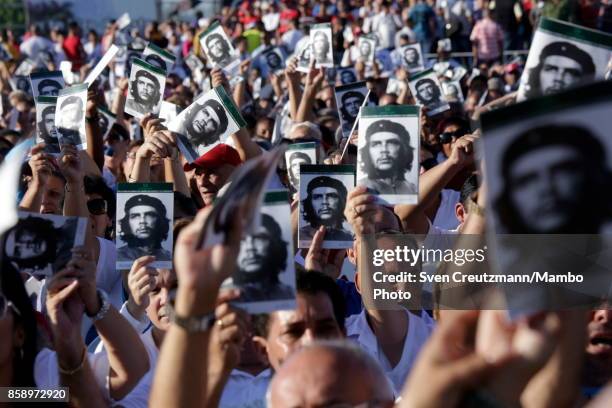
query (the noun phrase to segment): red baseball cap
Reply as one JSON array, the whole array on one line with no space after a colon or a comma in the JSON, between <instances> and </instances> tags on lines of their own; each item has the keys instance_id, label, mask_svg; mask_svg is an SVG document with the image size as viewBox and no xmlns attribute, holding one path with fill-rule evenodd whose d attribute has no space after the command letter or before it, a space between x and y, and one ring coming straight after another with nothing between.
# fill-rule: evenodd
<instances>
[{"instance_id":1,"label":"red baseball cap","mask_svg":"<svg viewBox=\"0 0 612 408\"><path fill-rule=\"evenodd\" d=\"M225 164L229 164L237 167L242 162L238 153L234 148L226 144L219 144L201 156L192 163L187 163L183 166L185 171L189 171L195 168L200 168L213 169Z\"/></svg>"}]
</instances>

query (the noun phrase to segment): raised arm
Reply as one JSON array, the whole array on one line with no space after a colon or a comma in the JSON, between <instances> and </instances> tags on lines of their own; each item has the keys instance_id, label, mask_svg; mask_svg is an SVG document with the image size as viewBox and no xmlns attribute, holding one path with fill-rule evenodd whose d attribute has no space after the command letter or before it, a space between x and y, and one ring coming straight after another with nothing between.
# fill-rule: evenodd
<instances>
[{"instance_id":1,"label":"raised arm","mask_svg":"<svg viewBox=\"0 0 612 408\"><path fill-rule=\"evenodd\" d=\"M93 317L93 322L107 352L110 367L109 378L109 392L111 397L116 400L124 398L134 387L149 369L149 359L145 348L137 332L119 312L110 304L103 302L96 287L96 265L88 251L76 247L73 251L73 259L67 264L67 270L79 278L79 294L85 306L85 311L89 317Z\"/></svg>"},{"instance_id":2,"label":"raised arm","mask_svg":"<svg viewBox=\"0 0 612 408\"><path fill-rule=\"evenodd\" d=\"M297 69L298 62L297 58L292 58L289 62L285 70L285 79L287 82L287 86L289 98L289 112L290 116L294 121L298 114L298 109L300 102L302 98L302 90L300 86L301 74Z\"/></svg>"},{"instance_id":3,"label":"raised arm","mask_svg":"<svg viewBox=\"0 0 612 408\"><path fill-rule=\"evenodd\" d=\"M314 117L313 108L317 92L319 91L325 78L325 68L315 69L315 63L313 59L310 66L310 70L307 76L304 92L299 104L297 115L294 119L295 122L311 121L315 122Z\"/></svg>"},{"instance_id":4,"label":"raised arm","mask_svg":"<svg viewBox=\"0 0 612 408\"><path fill-rule=\"evenodd\" d=\"M421 175L419 179L419 200L418 204L412 205L397 205L394 210L402 222L402 226L405 231L418 234L427 234L429 229L429 223L425 211L431 207L439 197L442 190L459 172L474 163L474 151L473 144L478 138L472 135L466 135L457 140L453 147L451 155L448 159L432 168Z\"/></svg>"},{"instance_id":5,"label":"raised arm","mask_svg":"<svg viewBox=\"0 0 612 408\"><path fill-rule=\"evenodd\" d=\"M94 90L96 87L92 86L88 93L87 100L86 123L87 154L91 157L97 166L97 167L101 172L104 164L103 136L99 126L99 115L97 107L97 102L98 96Z\"/></svg>"},{"instance_id":6,"label":"raised arm","mask_svg":"<svg viewBox=\"0 0 612 408\"><path fill-rule=\"evenodd\" d=\"M53 167L52 162L53 158L51 155L44 153L44 143L41 143L31 148L31 157L28 163L32 171L32 178L28 184L27 189L19 205L20 209L36 213L40 212L45 187L48 176L52 173Z\"/></svg>"},{"instance_id":7,"label":"raised arm","mask_svg":"<svg viewBox=\"0 0 612 408\"><path fill-rule=\"evenodd\" d=\"M173 321L165 337L159 357L150 398L150 407L155 408L159 407L168 408L177 407L186 408L206 406L206 393L209 364L208 348L211 331L210 326L188 329L185 322L209 316L215 311L215 302L221 284L225 278L231 276L235 268L242 230L242 222L240 214L236 215L226 243L216 245L207 249L197 249L196 244L210 210L205 210L200 212L194 221L181 232L176 243L174 261L179 284L176 298Z\"/></svg>"},{"instance_id":8,"label":"raised arm","mask_svg":"<svg viewBox=\"0 0 612 408\"><path fill-rule=\"evenodd\" d=\"M161 119L150 116L146 116L140 121L144 131L144 138L145 142L137 149L135 161L131 175L127 175L129 182L137 182L142 183L151 181L150 170L150 164L153 153L163 158L170 157L174 144L174 139L169 132L161 132L166 128L161 125Z\"/></svg>"}]
</instances>

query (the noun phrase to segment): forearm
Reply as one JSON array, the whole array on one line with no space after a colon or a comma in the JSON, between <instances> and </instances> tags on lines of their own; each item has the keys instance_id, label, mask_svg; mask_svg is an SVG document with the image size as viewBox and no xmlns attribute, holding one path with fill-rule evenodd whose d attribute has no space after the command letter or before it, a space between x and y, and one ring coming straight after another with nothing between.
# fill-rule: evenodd
<instances>
[{"instance_id":1,"label":"forearm","mask_svg":"<svg viewBox=\"0 0 612 408\"><path fill-rule=\"evenodd\" d=\"M288 83L289 105L289 112L291 117L294 121L298 114L298 109L302 95L302 91L298 83L294 81L289 80Z\"/></svg>"},{"instance_id":2,"label":"forearm","mask_svg":"<svg viewBox=\"0 0 612 408\"><path fill-rule=\"evenodd\" d=\"M137 332L115 308L111 307L105 317L94 324L101 338L107 352L110 368L109 391L112 398L118 400L124 398L133 388L149 369L149 362L146 350Z\"/></svg>"},{"instance_id":3,"label":"forearm","mask_svg":"<svg viewBox=\"0 0 612 408\"><path fill-rule=\"evenodd\" d=\"M19 208L26 211L39 213L42 202L42 198L44 190L44 186L39 185L35 182L31 182L26 191L19 205Z\"/></svg>"},{"instance_id":4,"label":"forearm","mask_svg":"<svg viewBox=\"0 0 612 408\"><path fill-rule=\"evenodd\" d=\"M68 216L89 217L89 211L87 205L87 200L85 195L83 179L79 181L67 182L65 190L64 206L63 208L64 216Z\"/></svg>"},{"instance_id":5,"label":"forearm","mask_svg":"<svg viewBox=\"0 0 612 408\"><path fill-rule=\"evenodd\" d=\"M167 332L158 360L154 379L149 402L151 408L177 408L203 407L202 400L205 395L207 375L207 354L209 339L209 332L197 333L188 333L183 329L173 324Z\"/></svg>"},{"instance_id":6,"label":"forearm","mask_svg":"<svg viewBox=\"0 0 612 408\"><path fill-rule=\"evenodd\" d=\"M104 397L101 390L97 383L92 370L86 357L82 369L72 375L60 374L60 383L69 388L70 398L70 407L101 408L109 407Z\"/></svg>"},{"instance_id":7,"label":"forearm","mask_svg":"<svg viewBox=\"0 0 612 408\"><path fill-rule=\"evenodd\" d=\"M98 113L90 116L86 121L87 153L94 162L99 170L102 171L104 163L103 141L101 131L98 122Z\"/></svg>"},{"instance_id":8,"label":"forearm","mask_svg":"<svg viewBox=\"0 0 612 408\"><path fill-rule=\"evenodd\" d=\"M136 182L143 183L150 182L151 175L150 172L150 158L141 157L137 155L135 161L135 163L132 169L131 174L127 175L129 182Z\"/></svg>"},{"instance_id":9,"label":"forearm","mask_svg":"<svg viewBox=\"0 0 612 408\"><path fill-rule=\"evenodd\" d=\"M312 109L316 93L316 90L311 87L307 86L304 91L304 93L300 101L297 113L294 120L296 122L300 122L312 120L314 119Z\"/></svg>"},{"instance_id":10,"label":"forearm","mask_svg":"<svg viewBox=\"0 0 612 408\"><path fill-rule=\"evenodd\" d=\"M233 90L232 95L235 103L238 108L240 108L244 103L244 93L246 86L246 78L242 77L244 78L236 84Z\"/></svg>"},{"instance_id":11,"label":"forearm","mask_svg":"<svg viewBox=\"0 0 612 408\"><path fill-rule=\"evenodd\" d=\"M236 149L240 156L241 160L245 161L252 158L259 156L261 154L261 150L259 146L251 139L246 129L241 129L232 135L235 145Z\"/></svg>"},{"instance_id":12,"label":"forearm","mask_svg":"<svg viewBox=\"0 0 612 408\"><path fill-rule=\"evenodd\" d=\"M174 191L179 192L189 197L190 193L186 177L181 165L180 157L173 159L168 158L164 159L165 175L165 181L168 182L173 183L173 187Z\"/></svg>"},{"instance_id":13,"label":"forearm","mask_svg":"<svg viewBox=\"0 0 612 408\"><path fill-rule=\"evenodd\" d=\"M422 222L419 218L425 217L425 211L433 205L434 205L442 190L457 173L460 169L448 159L420 175L419 180L419 197L418 204L412 205L399 205L395 207L395 211L403 223L420 227L419 230L422 230ZM421 233L426 233L426 231L417 231Z\"/></svg>"},{"instance_id":14,"label":"forearm","mask_svg":"<svg viewBox=\"0 0 612 408\"><path fill-rule=\"evenodd\" d=\"M210 367L207 374L207 383L205 399L206 403L205 407L218 407L224 389L229 379L232 369L231 367L224 367L222 361L218 367ZM217 350L210 350L209 354L213 359L215 355L213 352L220 352Z\"/></svg>"}]
</instances>

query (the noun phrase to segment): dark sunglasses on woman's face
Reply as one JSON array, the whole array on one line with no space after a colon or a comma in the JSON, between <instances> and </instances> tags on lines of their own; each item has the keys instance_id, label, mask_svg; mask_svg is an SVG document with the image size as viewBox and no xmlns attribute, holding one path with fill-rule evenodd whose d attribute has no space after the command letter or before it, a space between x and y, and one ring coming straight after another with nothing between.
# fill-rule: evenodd
<instances>
[{"instance_id":1,"label":"dark sunglasses on woman's face","mask_svg":"<svg viewBox=\"0 0 612 408\"><path fill-rule=\"evenodd\" d=\"M12 308L17 315L21 315L19 311L12 302L7 299L4 295L0 293L0 319L1 319L5 318L8 312L9 308Z\"/></svg>"},{"instance_id":2,"label":"dark sunglasses on woman's face","mask_svg":"<svg viewBox=\"0 0 612 408\"><path fill-rule=\"evenodd\" d=\"M107 206L105 200L101 198L95 198L97 199L92 199L87 202L87 206L89 211L92 215L102 215L106 214L107 210Z\"/></svg>"},{"instance_id":3,"label":"dark sunglasses on woman's face","mask_svg":"<svg viewBox=\"0 0 612 408\"><path fill-rule=\"evenodd\" d=\"M467 132L463 129L458 129L458 130L451 132L444 132L439 135L439 137L440 143L445 144L451 143L454 139L464 136Z\"/></svg>"}]
</instances>

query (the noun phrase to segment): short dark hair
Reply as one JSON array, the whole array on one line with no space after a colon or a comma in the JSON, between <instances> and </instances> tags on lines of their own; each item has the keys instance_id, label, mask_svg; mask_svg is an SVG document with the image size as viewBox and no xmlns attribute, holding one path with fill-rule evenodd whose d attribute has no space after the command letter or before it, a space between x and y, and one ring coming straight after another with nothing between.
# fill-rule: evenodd
<instances>
[{"instance_id":1,"label":"short dark hair","mask_svg":"<svg viewBox=\"0 0 612 408\"><path fill-rule=\"evenodd\" d=\"M354 91L349 91L345 93L344 93L341 98L341 102L344 106L345 101L349 98L358 98L362 101L365 100L365 95L361 94L360 92Z\"/></svg>"},{"instance_id":2,"label":"short dark hair","mask_svg":"<svg viewBox=\"0 0 612 408\"><path fill-rule=\"evenodd\" d=\"M459 202L465 207L467 208L467 202L471 199L473 194L478 190L480 184L478 178L477 174L472 174L466 179L461 188L460 193L460 198Z\"/></svg>"},{"instance_id":3,"label":"short dark hair","mask_svg":"<svg viewBox=\"0 0 612 408\"><path fill-rule=\"evenodd\" d=\"M51 86L58 89L58 90L62 88L61 84L56 81L52 79L44 79L38 83L37 88L39 93L42 93L42 90L44 87Z\"/></svg>"},{"instance_id":4,"label":"short dark hair","mask_svg":"<svg viewBox=\"0 0 612 408\"><path fill-rule=\"evenodd\" d=\"M297 280L296 285L297 293L302 294L315 295L322 292L328 296L332 304L335 319L342 332L345 332L346 302L342 293L336 282L328 276L318 271L298 271L296 274ZM260 314L253 316L253 324L255 334L262 337L267 337L269 329L269 314Z\"/></svg>"},{"instance_id":5,"label":"short dark hair","mask_svg":"<svg viewBox=\"0 0 612 408\"><path fill-rule=\"evenodd\" d=\"M114 219L116 212L116 199L115 194L112 189L108 186L102 177L98 176L94 176L86 175L84 178L84 189L86 195L98 194L106 201L107 207L107 213L110 219Z\"/></svg>"}]
</instances>

